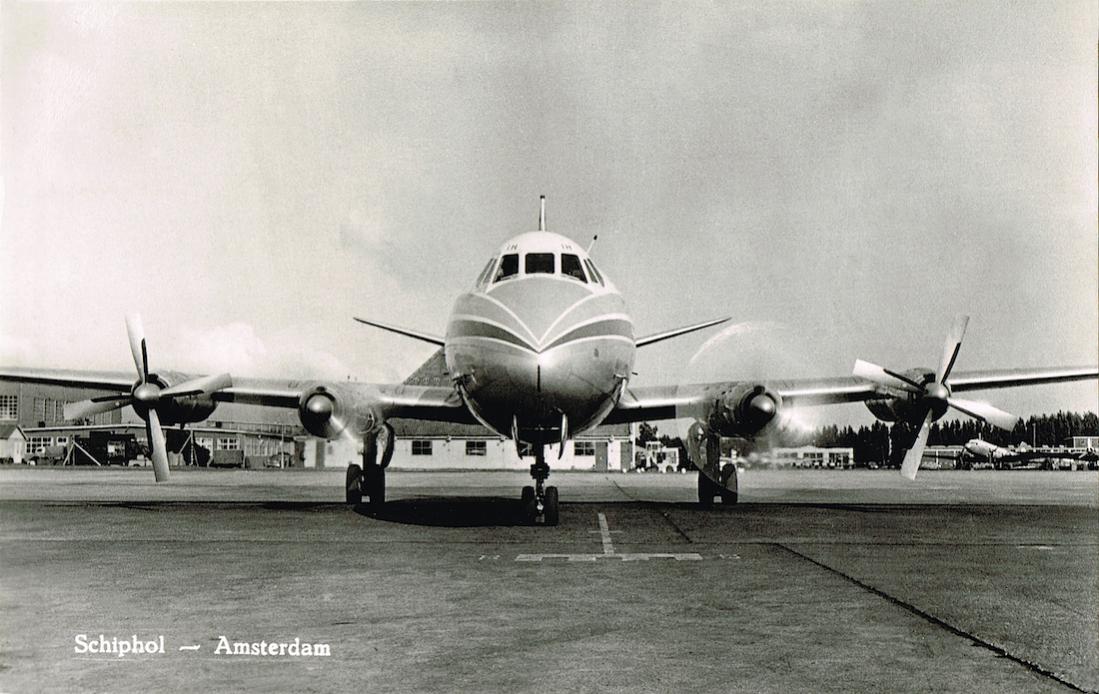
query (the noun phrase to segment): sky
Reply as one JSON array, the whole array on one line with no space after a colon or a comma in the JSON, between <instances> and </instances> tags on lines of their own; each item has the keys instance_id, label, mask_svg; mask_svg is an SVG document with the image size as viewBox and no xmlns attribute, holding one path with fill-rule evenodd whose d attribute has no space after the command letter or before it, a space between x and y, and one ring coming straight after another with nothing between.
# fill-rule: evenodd
<instances>
[{"instance_id":1,"label":"sky","mask_svg":"<svg viewBox=\"0 0 1099 694\"><path fill-rule=\"evenodd\" d=\"M548 197L548 227L586 244L595 234L594 259L625 295L639 335L722 315L751 324L730 336L715 365L733 379L752 370L748 353L769 352L779 376L846 375L856 356L900 369L936 363L955 313L972 315L958 370L1095 364L1099 331L1096 50L1099 20L1094 2L966 3L737 3L126 4L0 3L0 365L130 370L124 315L142 314L154 368L251 375L399 381L432 353L432 347L354 323L355 314L441 334L453 302L507 237L536 228L539 194ZM1018 414L1098 408L1094 383L999 391L987 399ZM645 347L637 358L635 384L677 383L708 334Z\"/></svg>"}]
</instances>

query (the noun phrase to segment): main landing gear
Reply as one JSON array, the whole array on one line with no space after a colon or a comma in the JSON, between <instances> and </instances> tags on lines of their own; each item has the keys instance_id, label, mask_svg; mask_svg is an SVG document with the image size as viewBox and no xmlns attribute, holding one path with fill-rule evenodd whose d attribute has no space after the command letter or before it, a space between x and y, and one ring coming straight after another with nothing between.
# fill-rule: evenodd
<instances>
[{"instance_id":1,"label":"main landing gear","mask_svg":"<svg viewBox=\"0 0 1099 694\"><path fill-rule=\"evenodd\" d=\"M544 482L548 478L550 470L545 461L544 447L538 444L535 448L535 463L530 466L530 473L536 482L534 486L525 486L522 491L521 498L521 503L524 520L532 524L541 524L549 526L557 526L559 521L558 502L558 489L554 486L545 486Z\"/></svg>"},{"instance_id":2,"label":"main landing gear","mask_svg":"<svg viewBox=\"0 0 1099 694\"><path fill-rule=\"evenodd\" d=\"M352 464L348 466L345 480L346 486L346 503L352 506L366 505L369 510L377 511L385 504L385 470L392 456L392 432L384 429L377 436L367 436L364 442L362 467ZM379 457L379 446L382 450Z\"/></svg>"},{"instance_id":3,"label":"main landing gear","mask_svg":"<svg viewBox=\"0 0 1099 694\"><path fill-rule=\"evenodd\" d=\"M352 506L365 505L369 508L375 510L381 507L385 501L385 469L378 465L368 465L365 470L357 464L348 465L346 476L346 503Z\"/></svg>"},{"instance_id":4,"label":"main landing gear","mask_svg":"<svg viewBox=\"0 0 1099 694\"><path fill-rule=\"evenodd\" d=\"M715 497L719 498L722 504L729 505L738 503L738 470L735 464L729 463L723 465L718 475L719 481L714 479L708 473L698 470L698 494L700 506L709 507L713 505Z\"/></svg>"}]
</instances>

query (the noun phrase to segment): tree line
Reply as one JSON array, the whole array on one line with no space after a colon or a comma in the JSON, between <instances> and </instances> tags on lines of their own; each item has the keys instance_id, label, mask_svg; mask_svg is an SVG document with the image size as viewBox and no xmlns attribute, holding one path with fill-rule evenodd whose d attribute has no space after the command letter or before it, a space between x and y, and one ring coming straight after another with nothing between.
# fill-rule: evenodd
<instances>
[{"instance_id":1,"label":"tree line","mask_svg":"<svg viewBox=\"0 0 1099 694\"><path fill-rule=\"evenodd\" d=\"M1065 445L1072 436L1099 436L1099 415L1092 412L1081 413L1059 411L1054 414L1035 415L1019 421L1011 431L1002 430L973 419L952 419L933 423L928 438L928 446L960 446L972 439L981 438L994 444L1004 446L1025 443L1036 447ZM776 446L795 447L808 445L823 447L850 447L857 465L872 462L897 462L905 443L912 440L915 432L913 426L905 423L888 423L876 421L872 425L850 426L826 425L808 431L796 433L786 432L765 443ZM635 443L642 449L647 442L657 440L667 447L680 449L680 455L685 457L684 445L678 436L661 435L657 426L642 422ZM736 448L744 452L735 440L725 441L724 449Z\"/></svg>"}]
</instances>

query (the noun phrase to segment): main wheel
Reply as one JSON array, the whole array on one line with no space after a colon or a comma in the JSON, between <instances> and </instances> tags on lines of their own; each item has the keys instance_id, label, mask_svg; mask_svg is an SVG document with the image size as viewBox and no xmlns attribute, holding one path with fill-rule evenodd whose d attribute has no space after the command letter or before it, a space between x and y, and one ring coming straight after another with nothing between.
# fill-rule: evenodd
<instances>
[{"instance_id":1,"label":"main wheel","mask_svg":"<svg viewBox=\"0 0 1099 694\"><path fill-rule=\"evenodd\" d=\"M535 497L535 489L531 486L523 486L521 493L521 504L525 506L533 501Z\"/></svg>"},{"instance_id":2,"label":"main wheel","mask_svg":"<svg viewBox=\"0 0 1099 694\"><path fill-rule=\"evenodd\" d=\"M708 508L712 506L716 491L714 482L703 472L699 470L697 483L698 493L698 500L701 507Z\"/></svg>"},{"instance_id":3,"label":"main wheel","mask_svg":"<svg viewBox=\"0 0 1099 694\"><path fill-rule=\"evenodd\" d=\"M736 504L738 500L739 476L739 471L735 464L730 463L725 465L722 470L721 477L721 484L718 490L722 503L726 505Z\"/></svg>"},{"instance_id":4,"label":"main wheel","mask_svg":"<svg viewBox=\"0 0 1099 694\"><path fill-rule=\"evenodd\" d=\"M362 468L358 465L352 464L347 467L345 482L346 498L346 503L352 506L356 506L362 503L362 491L361 487L362 477Z\"/></svg>"},{"instance_id":5,"label":"main wheel","mask_svg":"<svg viewBox=\"0 0 1099 694\"><path fill-rule=\"evenodd\" d=\"M554 486L547 486L545 490L544 524L548 526L554 526L558 525L559 518L558 499L558 489Z\"/></svg>"},{"instance_id":6,"label":"main wheel","mask_svg":"<svg viewBox=\"0 0 1099 694\"><path fill-rule=\"evenodd\" d=\"M376 465L372 465L367 467L363 474L362 489L362 494L367 497L369 506L376 509L381 507L385 502L385 469Z\"/></svg>"}]
</instances>

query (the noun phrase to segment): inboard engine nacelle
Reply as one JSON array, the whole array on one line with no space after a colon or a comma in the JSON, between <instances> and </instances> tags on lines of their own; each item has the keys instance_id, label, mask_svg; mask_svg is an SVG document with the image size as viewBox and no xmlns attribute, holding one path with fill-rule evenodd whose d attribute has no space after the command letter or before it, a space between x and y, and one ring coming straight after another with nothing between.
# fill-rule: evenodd
<instances>
[{"instance_id":1,"label":"inboard engine nacelle","mask_svg":"<svg viewBox=\"0 0 1099 694\"><path fill-rule=\"evenodd\" d=\"M721 392L709 417L710 428L724 436L730 437L739 436L750 437L759 433L776 418L782 405L782 397L762 384L746 384Z\"/></svg>"},{"instance_id":2,"label":"inboard engine nacelle","mask_svg":"<svg viewBox=\"0 0 1099 694\"><path fill-rule=\"evenodd\" d=\"M384 421L379 394L345 388L338 385L315 384L303 390L298 407L299 418L304 428L312 435L327 439L333 439L346 434L361 438L378 427Z\"/></svg>"}]
</instances>

